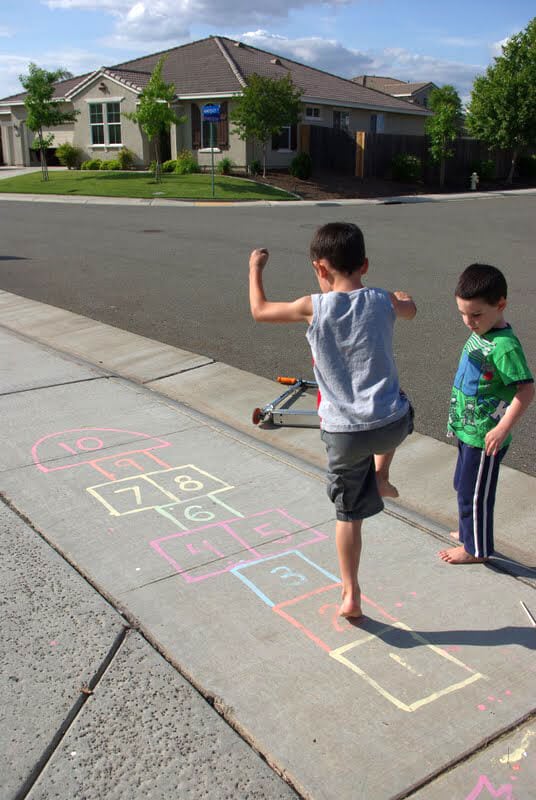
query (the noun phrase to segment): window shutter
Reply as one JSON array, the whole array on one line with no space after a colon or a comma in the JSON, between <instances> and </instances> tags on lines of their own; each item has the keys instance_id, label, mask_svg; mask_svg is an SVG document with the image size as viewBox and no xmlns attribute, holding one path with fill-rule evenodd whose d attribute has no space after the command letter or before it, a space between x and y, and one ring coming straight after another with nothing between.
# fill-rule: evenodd
<instances>
[{"instance_id":1,"label":"window shutter","mask_svg":"<svg viewBox=\"0 0 536 800\"><path fill-rule=\"evenodd\" d=\"M199 107L195 104L191 104L191 121L192 143L192 149L196 150L201 147L201 116Z\"/></svg>"},{"instance_id":2,"label":"window shutter","mask_svg":"<svg viewBox=\"0 0 536 800\"><path fill-rule=\"evenodd\" d=\"M297 125L295 124L291 126L291 150L293 151L297 150Z\"/></svg>"},{"instance_id":3,"label":"window shutter","mask_svg":"<svg viewBox=\"0 0 536 800\"><path fill-rule=\"evenodd\" d=\"M271 149L275 151L279 149L279 134L273 134L272 137L271 145Z\"/></svg>"},{"instance_id":4,"label":"window shutter","mask_svg":"<svg viewBox=\"0 0 536 800\"><path fill-rule=\"evenodd\" d=\"M217 147L223 150L229 149L229 137L228 114L228 106L227 102L220 103L220 121L218 122L217 133Z\"/></svg>"}]
</instances>

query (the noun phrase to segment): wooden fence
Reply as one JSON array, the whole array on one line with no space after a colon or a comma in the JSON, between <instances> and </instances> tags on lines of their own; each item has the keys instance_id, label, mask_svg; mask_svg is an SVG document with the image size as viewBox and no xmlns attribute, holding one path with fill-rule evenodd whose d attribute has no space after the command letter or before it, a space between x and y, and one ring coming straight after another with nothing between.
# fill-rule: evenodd
<instances>
[{"instance_id":1,"label":"wooden fence","mask_svg":"<svg viewBox=\"0 0 536 800\"><path fill-rule=\"evenodd\" d=\"M427 136L359 132L351 133L342 130L312 125L301 125L300 148L310 153L314 169L325 169L366 178L391 178L391 162L395 155L404 154L416 156L422 163L422 178L427 183L437 183L439 179L439 165L433 162L429 154L429 140ZM454 156L446 161L446 182L466 182L478 162L490 160L494 162L494 178L501 179L507 176L511 162L511 150L490 150L487 145L478 140L464 137L453 142Z\"/></svg>"}]
</instances>

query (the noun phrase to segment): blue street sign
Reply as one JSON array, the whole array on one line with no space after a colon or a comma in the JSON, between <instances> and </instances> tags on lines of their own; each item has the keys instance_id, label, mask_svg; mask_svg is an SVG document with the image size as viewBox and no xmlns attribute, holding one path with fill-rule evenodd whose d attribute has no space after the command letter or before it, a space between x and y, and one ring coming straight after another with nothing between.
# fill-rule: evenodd
<instances>
[{"instance_id":1,"label":"blue street sign","mask_svg":"<svg viewBox=\"0 0 536 800\"><path fill-rule=\"evenodd\" d=\"M207 104L203 106L203 119L207 121L214 122L220 122L220 112L221 108L220 104Z\"/></svg>"}]
</instances>

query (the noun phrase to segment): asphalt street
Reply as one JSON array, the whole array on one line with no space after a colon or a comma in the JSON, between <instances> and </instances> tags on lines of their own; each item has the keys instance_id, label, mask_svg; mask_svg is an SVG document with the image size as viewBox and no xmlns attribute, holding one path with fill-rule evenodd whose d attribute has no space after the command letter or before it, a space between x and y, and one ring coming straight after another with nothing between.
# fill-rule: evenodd
<instances>
[{"instance_id":1,"label":"asphalt street","mask_svg":"<svg viewBox=\"0 0 536 800\"><path fill-rule=\"evenodd\" d=\"M534 312L533 231L536 203L535 197L502 197L416 204L341 206L331 202L311 207L280 207L218 208L206 207L148 208L0 202L0 288L73 311L162 342L193 351L270 379L279 374L311 375L310 360L303 329L255 325L249 314L247 298L247 257L254 246L267 246L272 254L266 273L266 288L272 299L288 299L316 290L308 258L308 243L317 225L341 219L357 222L364 229L370 263L369 284L410 291L420 308L416 321L398 324L396 350L402 382L416 406L418 431L443 441L450 388L459 352L467 333L455 307L453 292L458 273L473 260L495 264L505 270L510 286L508 317L524 344L531 366L535 369L536 323ZM515 442L504 463L536 475L534 452L536 441L536 409L532 407L518 426Z\"/></svg>"}]
</instances>

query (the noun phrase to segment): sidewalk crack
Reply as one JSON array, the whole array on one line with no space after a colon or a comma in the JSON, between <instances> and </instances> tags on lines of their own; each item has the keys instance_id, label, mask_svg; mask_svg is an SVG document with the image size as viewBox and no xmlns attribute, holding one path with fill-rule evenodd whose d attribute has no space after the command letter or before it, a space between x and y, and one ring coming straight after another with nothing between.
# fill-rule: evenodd
<instances>
[{"instance_id":1,"label":"sidewalk crack","mask_svg":"<svg viewBox=\"0 0 536 800\"><path fill-rule=\"evenodd\" d=\"M63 740L76 721L84 706L102 679L118 652L131 628L125 626L118 634L94 675L86 686L81 687L79 695L56 732L20 788L14 796L14 800L24 800L29 794L58 749Z\"/></svg>"}]
</instances>

